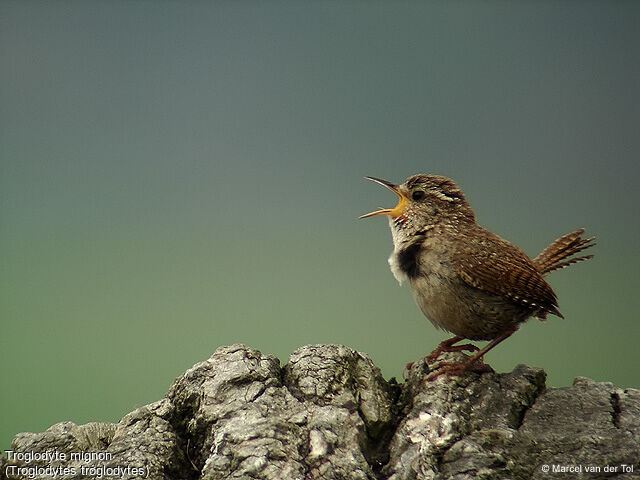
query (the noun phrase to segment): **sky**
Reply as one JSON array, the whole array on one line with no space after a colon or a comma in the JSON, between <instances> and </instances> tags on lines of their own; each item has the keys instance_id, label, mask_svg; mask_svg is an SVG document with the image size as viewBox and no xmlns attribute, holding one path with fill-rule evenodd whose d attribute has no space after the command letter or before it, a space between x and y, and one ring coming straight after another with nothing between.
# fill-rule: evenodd
<instances>
[{"instance_id":1,"label":"sky","mask_svg":"<svg viewBox=\"0 0 640 480\"><path fill-rule=\"evenodd\" d=\"M57 422L118 421L125 413L162 397L176 376L223 345L243 343L286 361L290 353L304 344L341 343L370 355L386 377L401 377L404 365L427 354L447 335L430 324L387 268L391 239L385 219L357 220L358 215L395 202L393 194L363 179L366 174L398 182L417 172L449 175L462 187L480 223L534 256L556 237L582 226L598 238L594 259L548 276L565 319L531 320L484 359L498 371L507 373L520 363L545 368L550 386L570 385L577 376L639 388L639 238L640 64L640 6L635 2L494 1L478 2L342 2L14 1L0 2L0 363L4 366L0 394L0 447L4 451L17 431L42 431Z\"/></svg>"}]
</instances>

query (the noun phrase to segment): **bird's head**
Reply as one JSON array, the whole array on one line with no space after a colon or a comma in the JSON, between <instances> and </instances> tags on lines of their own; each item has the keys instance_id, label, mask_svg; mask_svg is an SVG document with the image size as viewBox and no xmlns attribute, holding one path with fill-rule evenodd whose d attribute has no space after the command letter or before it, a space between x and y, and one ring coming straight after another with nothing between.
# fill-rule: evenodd
<instances>
[{"instance_id":1,"label":"bird's head","mask_svg":"<svg viewBox=\"0 0 640 480\"><path fill-rule=\"evenodd\" d=\"M417 174L407 178L402 184L398 185L373 177L364 177L386 187L398 196L398 204L393 208L383 208L363 215L359 218L366 218L379 215L387 215L395 241L397 237L410 237L424 230L439 224L455 226L462 222L475 222L475 216L462 191L451 179L438 175Z\"/></svg>"}]
</instances>

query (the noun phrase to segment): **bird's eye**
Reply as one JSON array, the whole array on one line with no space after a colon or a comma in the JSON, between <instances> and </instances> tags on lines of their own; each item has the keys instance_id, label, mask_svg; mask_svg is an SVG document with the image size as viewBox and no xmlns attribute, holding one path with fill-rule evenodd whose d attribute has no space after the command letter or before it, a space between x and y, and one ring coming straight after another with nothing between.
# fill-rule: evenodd
<instances>
[{"instance_id":1,"label":"bird's eye","mask_svg":"<svg viewBox=\"0 0 640 480\"><path fill-rule=\"evenodd\" d=\"M417 201L422 200L425 196L426 195L424 191L420 190L417 190L413 192L412 195L413 200Z\"/></svg>"}]
</instances>

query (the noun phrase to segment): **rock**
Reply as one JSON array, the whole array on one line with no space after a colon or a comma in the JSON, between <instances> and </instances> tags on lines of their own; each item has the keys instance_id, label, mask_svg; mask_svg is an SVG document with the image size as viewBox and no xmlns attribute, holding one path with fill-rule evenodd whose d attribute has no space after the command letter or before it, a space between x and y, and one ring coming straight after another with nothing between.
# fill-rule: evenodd
<instances>
[{"instance_id":1,"label":"rock","mask_svg":"<svg viewBox=\"0 0 640 480\"><path fill-rule=\"evenodd\" d=\"M175 381L163 399L129 413L118 423L91 423L79 426L69 422L56 424L43 433L21 433L14 438L11 459L0 458L1 478L55 478L253 479L410 480L437 479L640 478L640 391L578 378L571 387L546 388L543 370L521 366L506 374L470 373L454 378L443 376L432 382L424 382L429 369L417 361L403 385L385 381L368 356L340 345L314 345L302 347L292 353L284 368L276 358L239 344L218 348L209 359L192 367ZM462 354L452 354L444 359L460 359Z\"/></svg>"}]
</instances>

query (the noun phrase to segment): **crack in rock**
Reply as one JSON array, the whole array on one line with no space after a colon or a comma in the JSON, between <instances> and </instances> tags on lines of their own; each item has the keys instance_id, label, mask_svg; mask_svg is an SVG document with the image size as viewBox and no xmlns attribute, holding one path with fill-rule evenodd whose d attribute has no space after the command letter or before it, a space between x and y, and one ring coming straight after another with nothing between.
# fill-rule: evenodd
<instances>
[{"instance_id":1,"label":"crack in rock","mask_svg":"<svg viewBox=\"0 0 640 480\"><path fill-rule=\"evenodd\" d=\"M620 395L614 391L610 396L611 408L612 406L611 417L612 423L616 428L620 429L620 416L621 412L620 399Z\"/></svg>"}]
</instances>

